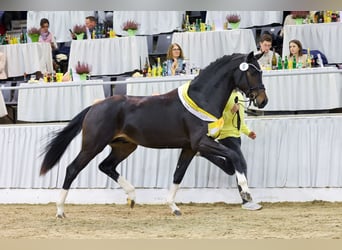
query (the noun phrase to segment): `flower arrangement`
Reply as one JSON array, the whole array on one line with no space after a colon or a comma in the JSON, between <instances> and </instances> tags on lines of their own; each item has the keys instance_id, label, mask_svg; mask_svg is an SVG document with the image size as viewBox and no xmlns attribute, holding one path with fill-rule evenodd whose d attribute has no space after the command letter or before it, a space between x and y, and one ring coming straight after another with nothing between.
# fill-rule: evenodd
<instances>
[{"instance_id":1,"label":"flower arrangement","mask_svg":"<svg viewBox=\"0 0 342 250\"><path fill-rule=\"evenodd\" d=\"M91 67L86 63L80 63L80 62L79 60L75 68L76 69L76 73L81 75L82 74L89 74L91 70Z\"/></svg>"},{"instance_id":2,"label":"flower arrangement","mask_svg":"<svg viewBox=\"0 0 342 250\"><path fill-rule=\"evenodd\" d=\"M291 14L293 19L301 18L305 19L309 14L309 11L292 11Z\"/></svg>"},{"instance_id":3,"label":"flower arrangement","mask_svg":"<svg viewBox=\"0 0 342 250\"><path fill-rule=\"evenodd\" d=\"M85 33L86 31L86 26L84 25L76 25L73 27L73 31L76 35L77 34Z\"/></svg>"},{"instance_id":4,"label":"flower arrangement","mask_svg":"<svg viewBox=\"0 0 342 250\"><path fill-rule=\"evenodd\" d=\"M133 30L137 30L140 24L133 20L129 20L127 21L122 24L122 28L124 31Z\"/></svg>"},{"instance_id":5,"label":"flower arrangement","mask_svg":"<svg viewBox=\"0 0 342 250\"><path fill-rule=\"evenodd\" d=\"M236 14L230 14L226 16L226 19L228 23L239 23L241 19L240 15Z\"/></svg>"},{"instance_id":6,"label":"flower arrangement","mask_svg":"<svg viewBox=\"0 0 342 250\"><path fill-rule=\"evenodd\" d=\"M38 28L32 27L33 28L29 29L27 33L30 35L35 35L33 34L40 35L40 30Z\"/></svg>"}]
</instances>

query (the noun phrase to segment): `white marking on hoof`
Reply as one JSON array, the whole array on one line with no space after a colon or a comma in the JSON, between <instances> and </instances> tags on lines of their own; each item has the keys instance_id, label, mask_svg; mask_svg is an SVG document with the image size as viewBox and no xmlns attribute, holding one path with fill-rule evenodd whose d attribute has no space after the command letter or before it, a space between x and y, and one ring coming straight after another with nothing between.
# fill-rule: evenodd
<instances>
[{"instance_id":1,"label":"white marking on hoof","mask_svg":"<svg viewBox=\"0 0 342 250\"><path fill-rule=\"evenodd\" d=\"M135 203L136 194L135 196L135 190L134 186L129 183L124 177L120 176L119 177L117 181L117 182L123 189L127 195L129 197L126 199L131 201L129 202L134 202L133 207ZM130 206L132 207L131 203Z\"/></svg>"},{"instance_id":2,"label":"white marking on hoof","mask_svg":"<svg viewBox=\"0 0 342 250\"><path fill-rule=\"evenodd\" d=\"M57 212L56 217L59 218L64 218L66 217L64 211L64 205L66 198L68 194L68 190L62 189L61 193L60 194L60 198L58 202L56 202Z\"/></svg>"},{"instance_id":3,"label":"white marking on hoof","mask_svg":"<svg viewBox=\"0 0 342 250\"><path fill-rule=\"evenodd\" d=\"M172 214L177 215L181 215L180 209L177 206L174 201L175 199L176 194L179 188L179 184L172 184L171 188L170 189L169 194L167 198L166 203L168 204L172 211Z\"/></svg>"},{"instance_id":4,"label":"white marking on hoof","mask_svg":"<svg viewBox=\"0 0 342 250\"><path fill-rule=\"evenodd\" d=\"M243 192L248 193L250 193L247 183L247 180L244 174L237 171L236 170L237 181L238 179L238 184L241 188Z\"/></svg>"}]
</instances>

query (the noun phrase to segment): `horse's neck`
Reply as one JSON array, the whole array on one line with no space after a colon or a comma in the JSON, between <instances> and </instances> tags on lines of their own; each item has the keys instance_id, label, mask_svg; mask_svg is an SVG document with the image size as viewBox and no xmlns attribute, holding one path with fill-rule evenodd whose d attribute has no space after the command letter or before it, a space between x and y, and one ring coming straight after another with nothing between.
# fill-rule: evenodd
<instances>
[{"instance_id":1,"label":"horse's neck","mask_svg":"<svg viewBox=\"0 0 342 250\"><path fill-rule=\"evenodd\" d=\"M189 95L192 100L200 107L213 115L217 117L221 117L222 113L231 93L235 87L233 86L233 82L229 73L225 73L227 74L223 74L210 77L206 76L200 77L198 78L193 86L190 85L189 91Z\"/></svg>"}]
</instances>

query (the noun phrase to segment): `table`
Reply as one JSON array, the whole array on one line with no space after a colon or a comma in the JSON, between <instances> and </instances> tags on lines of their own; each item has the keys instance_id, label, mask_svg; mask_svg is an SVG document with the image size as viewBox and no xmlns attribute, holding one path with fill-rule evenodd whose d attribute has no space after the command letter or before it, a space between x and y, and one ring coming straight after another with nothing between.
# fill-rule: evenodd
<instances>
[{"instance_id":1,"label":"table","mask_svg":"<svg viewBox=\"0 0 342 250\"><path fill-rule=\"evenodd\" d=\"M190 67L198 67L203 68L210 64L213 61L225 55L235 53L248 53L252 51L256 51L256 45L252 31L248 29L238 29L234 30L215 31L199 32L192 32L174 33L172 39L172 43L178 43L182 47L184 55L190 62Z\"/></svg>"},{"instance_id":2,"label":"table","mask_svg":"<svg viewBox=\"0 0 342 250\"><path fill-rule=\"evenodd\" d=\"M148 56L147 41L145 36L132 36L130 37L106 38L101 39L81 40L72 40L69 59L69 68L74 69L78 61L82 63L87 63L92 66L91 75L111 75L120 74L138 69L144 64L145 60Z\"/></svg>"},{"instance_id":3,"label":"table","mask_svg":"<svg viewBox=\"0 0 342 250\"><path fill-rule=\"evenodd\" d=\"M28 29L34 27L39 28L41 18L47 18L50 24L49 29L54 35L56 39L56 42L70 42L72 39L69 30L70 29L72 30L75 25L80 24L84 24L86 16L93 16L95 11L27 11L27 25Z\"/></svg>"},{"instance_id":4,"label":"table","mask_svg":"<svg viewBox=\"0 0 342 250\"><path fill-rule=\"evenodd\" d=\"M122 24L128 20L134 20L140 24L137 34L144 35L150 35L171 32L175 30L180 30L182 25L183 13L185 16L185 11L114 11L113 16L113 28L117 34L124 35L128 34L122 30Z\"/></svg>"},{"instance_id":5,"label":"table","mask_svg":"<svg viewBox=\"0 0 342 250\"><path fill-rule=\"evenodd\" d=\"M0 91L0 118L7 115L7 111L5 103L1 90Z\"/></svg>"},{"instance_id":6,"label":"table","mask_svg":"<svg viewBox=\"0 0 342 250\"><path fill-rule=\"evenodd\" d=\"M84 108L94 103L96 100L105 98L104 97L103 85L85 86L81 85L85 83L88 84L102 82L102 80L94 80L90 81L84 81L68 83L49 83L29 84L25 83L20 85L20 87L31 87L27 89L19 89L18 96L18 120L32 122L64 121L70 120Z\"/></svg>"},{"instance_id":7,"label":"table","mask_svg":"<svg viewBox=\"0 0 342 250\"><path fill-rule=\"evenodd\" d=\"M338 108L342 108L342 70L338 70L334 67L328 67L324 68L299 69L291 70L264 71L263 80L269 100L268 104L260 111L289 111L312 110L325 110ZM258 110L256 107L252 106L249 109Z\"/></svg>"},{"instance_id":8,"label":"table","mask_svg":"<svg viewBox=\"0 0 342 250\"><path fill-rule=\"evenodd\" d=\"M341 47L342 35L342 23L328 23L314 24L292 25L286 25L284 28L283 53L283 57L289 54L289 50L288 45L290 40L295 39L300 40L304 49L309 48L312 50L319 50L327 56L328 63L342 63L342 51Z\"/></svg>"},{"instance_id":9,"label":"table","mask_svg":"<svg viewBox=\"0 0 342 250\"><path fill-rule=\"evenodd\" d=\"M138 78L126 78L127 86L127 95L138 96L145 96L163 94L168 92L180 86L188 81L193 79L196 75L186 75L182 76L167 76L163 77L143 78L144 79Z\"/></svg>"},{"instance_id":10,"label":"table","mask_svg":"<svg viewBox=\"0 0 342 250\"><path fill-rule=\"evenodd\" d=\"M18 44L4 45L0 45L0 51L4 53L6 57L7 61L7 77L15 77L22 76L25 74L23 73L32 74L37 71L41 71L42 73L49 72L53 71L52 57L51 48L50 44L46 43L40 43L36 43Z\"/></svg>"},{"instance_id":11,"label":"table","mask_svg":"<svg viewBox=\"0 0 342 250\"><path fill-rule=\"evenodd\" d=\"M229 14L237 14L241 16L240 27L242 28L267 25L274 23L282 23L283 19L283 11L207 11L206 22L210 24L214 22L217 29L223 29L223 24L226 20L226 16Z\"/></svg>"}]
</instances>

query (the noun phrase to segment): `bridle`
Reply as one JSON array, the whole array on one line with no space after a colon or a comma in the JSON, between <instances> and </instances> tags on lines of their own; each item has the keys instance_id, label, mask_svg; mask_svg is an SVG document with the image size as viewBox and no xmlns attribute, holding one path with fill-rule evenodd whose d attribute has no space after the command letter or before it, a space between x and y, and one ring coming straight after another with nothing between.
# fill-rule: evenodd
<instances>
[{"instance_id":1,"label":"bridle","mask_svg":"<svg viewBox=\"0 0 342 250\"><path fill-rule=\"evenodd\" d=\"M250 106L252 102L256 107L256 99L259 93L259 90L265 90L265 88L264 86L260 81L256 87L251 86L247 73L250 66L252 67L261 74L262 74L262 70L258 69L254 64L245 62L242 62L239 67L240 71L245 72L245 77L247 81L248 91L247 89L246 96L249 100L248 100L244 102L249 102L249 106ZM252 92L256 92L257 93L256 95Z\"/></svg>"}]
</instances>

